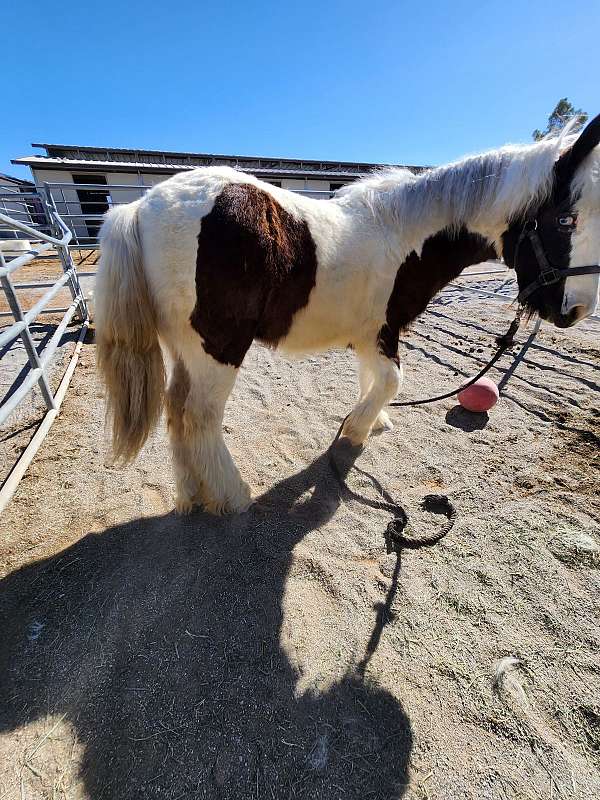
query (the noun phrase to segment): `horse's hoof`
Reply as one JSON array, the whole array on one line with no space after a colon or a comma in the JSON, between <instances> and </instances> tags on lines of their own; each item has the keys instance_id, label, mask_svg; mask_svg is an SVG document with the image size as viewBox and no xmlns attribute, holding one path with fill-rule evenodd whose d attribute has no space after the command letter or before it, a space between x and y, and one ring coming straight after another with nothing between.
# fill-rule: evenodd
<instances>
[{"instance_id":1,"label":"horse's hoof","mask_svg":"<svg viewBox=\"0 0 600 800\"><path fill-rule=\"evenodd\" d=\"M242 514L248 512L255 503L255 499L251 497L239 506L233 513Z\"/></svg>"},{"instance_id":2,"label":"horse's hoof","mask_svg":"<svg viewBox=\"0 0 600 800\"><path fill-rule=\"evenodd\" d=\"M220 516L222 515L239 514L246 512L254 502L251 496L250 487L244 482L235 497L227 497L219 499L213 499L205 498L202 502L205 511L212 514Z\"/></svg>"},{"instance_id":3,"label":"horse's hoof","mask_svg":"<svg viewBox=\"0 0 600 800\"><path fill-rule=\"evenodd\" d=\"M238 492L234 498L230 498L227 503L227 509L226 513L237 514L246 513L253 503L250 486L246 482L242 481Z\"/></svg>"},{"instance_id":4,"label":"horse's hoof","mask_svg":"<svg viewBox=\"0 0 600 800\"><path fill-rule=\"evenodd\" d=\"M187 515L191 513L193 509L195 504L193 500L186 496L177 495L175 499L175 509L177 514L182 515Z\"/></svg>"},{"instance_id":5,"label":"horse's hoof","mask_svg":"<svg viewBox=\"0 0 600 800\"><path fill-rule=\"evenodd\" d=\"M369 435L369 430L366 431L354 428L351 424L346 424L342 431L342 436L348 440L352 446L356 447L364 445Z\"/></svg>"},{"instance_id":6,"label":"horse's hoof","mask_svg":"<svg viewBox=\"0 0 600 800\"><path fill-rule=\"evenodd\" d=\"M394 425L386 411L381 411L378 416L373 426L372 431L378 432L386 430L390 430L390 431L394 429Z\"/></svg>"},{"instance_id":7,"label":"horse's hoof","mask_svg":"<svg viewBox=\"0 0 600 800\"><path fill-rule=\"evenodd\" d=\"M224 516L241 514L247 512L253 503L253 500L236 503L229 500L223 500L225 501L207 502L203 502L203 509L208 513L218 516Z\"/></svg>"}]
</instances>

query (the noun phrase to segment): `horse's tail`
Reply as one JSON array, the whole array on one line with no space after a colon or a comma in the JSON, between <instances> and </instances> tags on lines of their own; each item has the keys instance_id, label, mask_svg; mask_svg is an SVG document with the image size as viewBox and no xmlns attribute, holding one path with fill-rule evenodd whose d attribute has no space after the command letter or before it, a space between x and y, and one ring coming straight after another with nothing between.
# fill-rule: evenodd
<instances>
[{"instance_id":1,"label":"horse's tail","mask_svg":"<svg viewBox=\"0 0 600 800\"><path fill-rule=\"evenodd\" d=\"M95 292L95 315L97 350L97 366L106 387L107 416L112 422L112 448L114 461L125 463L133 460L158 422L163 404L165 380L164 362L158 339L155 308L144 272L142 251L137 219L139 202L114 208L108 213L101 230L100 243L101 254Z\"/></svg>"}]
</instances>

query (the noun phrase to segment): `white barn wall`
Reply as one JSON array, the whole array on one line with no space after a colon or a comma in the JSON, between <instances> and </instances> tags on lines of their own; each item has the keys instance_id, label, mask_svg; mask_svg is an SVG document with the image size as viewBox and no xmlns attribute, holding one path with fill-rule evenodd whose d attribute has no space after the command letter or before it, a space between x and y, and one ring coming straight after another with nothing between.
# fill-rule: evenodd
<instances>
[{"instance_id":1,"label":"white barn wall","mask_svg":"<svg viewBox=\"0 0 600 800\"><path fill-rule=\"evenodd\" d=\"M311 179L298 179L284 178L281 180L282 188L291 190L310 191L329 191L330 187L330 181Z\"/></svg>"},{"instance_id":2,"label":"white barn wall","mask_svg":"<svg viewBox=\"0 0 600 800\"><path fill-rule=\"evenodd\" d=\"M139 175L136 173L119 173L106 172L103 173L109 185L130 185L133 187L138 187L150 184L145 181L146 175ZM111 193L112 202L117 204L128 203L138 199L141 195L139 189L130 191L124 190L113 190ZM158 176L164 178L169 176Z\"/></svg>"}]
</instances>

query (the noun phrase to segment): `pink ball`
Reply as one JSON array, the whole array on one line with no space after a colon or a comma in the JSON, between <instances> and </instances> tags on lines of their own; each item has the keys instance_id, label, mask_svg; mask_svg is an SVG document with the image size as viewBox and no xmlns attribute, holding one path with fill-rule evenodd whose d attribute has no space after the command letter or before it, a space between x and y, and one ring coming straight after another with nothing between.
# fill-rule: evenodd
<instances>
[{"instance_id":1,"label":"pink ball","mask_svg":"<svg viewBox=\"0 0 600 800\"><path fill-rule=\"evenodd\" d=\"M460 391L457 397L460 404L466 409L473 412L484 412L490 410L497 402L499 398L499 392L496 384L488 378L482 377L472 385Z\"/></svg>"}]
</instances>

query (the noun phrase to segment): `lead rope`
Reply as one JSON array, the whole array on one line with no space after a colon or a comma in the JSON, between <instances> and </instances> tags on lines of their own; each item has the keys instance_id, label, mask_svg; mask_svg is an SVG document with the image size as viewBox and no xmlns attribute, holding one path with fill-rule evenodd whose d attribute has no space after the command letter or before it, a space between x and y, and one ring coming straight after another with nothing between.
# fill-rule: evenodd
<instances>
[{"instance_id":1,"label":"lead rope","mask_svg":"<svg viewBox=\"0 0 600 800\"><path fill-rule=\"evenodd\" d=\"M376 478L355 466L354 470L369 478L384 500L370 500L356 493L348 487L333 454L334 446L340 438L345 424L350 415L349 413L343 420L327 451L329 464L339 486L342 499L351 499L373 508L390 512L394 515L384 533L387 554L400 552L401 548L417 549L435 544L448 534L456 522L457 512L453 504L446 495L430 494L425 496L421 503L423 510L446 515L447 521L440 530L431 534L419 535L407 535L406 529L409 528L409 517L404 507L389 494ZM453 391L433 397L411 401L393 402L389 406L415 406L435 402L453 397L466 388L472 385L489 371L504 353L508 349L514 344L514 337L519 328L524 308L519 306L516 315L505 334L497 337L497 350L481 371L473 378Z\"/></svg>"},{"instance_id":2,"label":"lead rope","mask_svg":"<svg viewBox=\"0 0 600 800\"><path fill-rule=\"evenodd\" d=\"M524 310L520 305L514 318L505 334L496 337L497 349L493 356L476 376L452 391L444 394L429 398L412 401L396 401L389 403L389 406L395 407L408 406L415 406L435 402L455 396L464 389L474 384L490 370L505 352L508 349L514 345L514 337L518 330Z\"/></svg>"}]
</instances>

